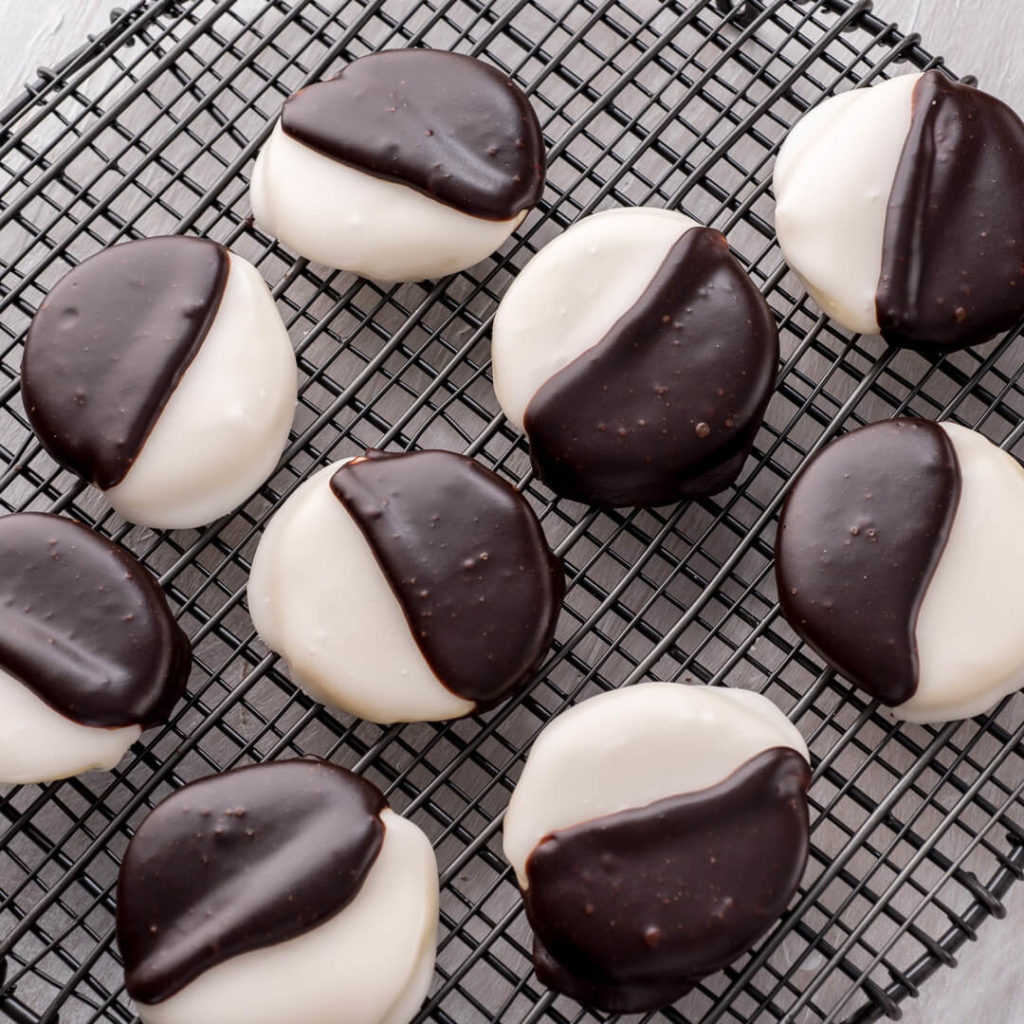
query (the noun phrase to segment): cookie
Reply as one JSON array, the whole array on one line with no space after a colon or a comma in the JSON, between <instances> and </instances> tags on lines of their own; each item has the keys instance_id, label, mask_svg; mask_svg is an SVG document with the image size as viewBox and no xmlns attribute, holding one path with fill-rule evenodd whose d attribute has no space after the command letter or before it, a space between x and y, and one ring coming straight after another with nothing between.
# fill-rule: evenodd
<instances>
[{"instance_id":1,"label":"cookie","mask_svg":"<svg viewBox=\"0 0 1024 1024\"><path fill-rule=\"evenodd\" d=\"M882 334L889 343L931 352L950 351L979 343L1016 325L1024 311L1024 122L997 98L933 71L903 76L827 99L800 119L781 146L774 173L777 235L788 265L801 277L813 298L831 318L853 331Z\"/></svg>"},{"instance_id":2,"label":"cookie","mask_svg":"<svg viewBox=\"0 0 1024 1024\"><path fill-rule=\"evenodd\" d=\"M379 789L345 769L312 759L249 766L188 784L158 806L141 824L124 855L117 887L117 939L125 967L126 986L145 1024L372 1024L408 1024L429 988L435 955L438 914L438 876L431 844L421 830L389 809Z\"/></svg>"},{"instance_id":3,"label":"cookie","mask_svg":"<svg viewBox=\"0 0 1024 1024\"><path fill-rule=\"evenodd\" d=\"M65 517L40 513L20 513L0 518L0 784L51 781L95 768L112 769L144 729L164 723L184 690L190 667L190 642L175 622L162 590L141 564L123 548Z\"/></svg>"},{"instance_id":4,"label":"cookie","mask_svg":"<svg viewBox=\"0 0 1024 1024\"><path fill-rule=\"evenodd\" d=\"M309 479L279 509L265 531L254 559L248 591L249 609L258 632L267 645L286 659L294 681L319 701L375 722L442 720L468 715L496 704L531 681L550 646L564 588L564 574L527 502L514 488L471 459L448 452L424 451L401 454L371 452L365 457L328 466Z\"/></svg>"},{"instance_id":5,"label":"cookie","mask_svg":"<svg viewBox=\"0 0 1024 1024\"><path fill-rule=\"evenodd\" d=\"M534 933L534 961L540 982L591 1007L610 1012L645 1012L671 1005L705 976L733 962L769 930L787 906L801 879L810 845L806 793L810 777L806 746L796 729L768 699L751 692L669 683L645 683L589 698L550 721L532 747L504 818L504 853L515 872Z\"/></svg>"},{"instance_id":6,"label":"cookie","mask_svg":"<svg viewBox=\"0 0 1024 1024\"><path fill-rule=\"evenodd\" d=\"M1024 472L1016 460L976 432L954 424L905 419L870 424L827 445L802 469L782 509L776 543L776 577L782 611L796 632L845 677L890 707L894 717L915 722L938 722L978 715L1024 684L1024 621L1014 589L1024 566L1024 540L1019 525L1024 509Z\"/></svg>"},{"instance_id":7,"label":"cookie","mask_svg":"<svg viewBox=\"0 0 1024 1024\"><path fill-rule=\"evenodd\" d=\"M22 393L29 421L46 450L61 464L101 489L117 513L133 523L167 529L197 527L228 513L248 498L270 475L285 448L296 402L297 374L294 353L270 292L253 265L207 239L170 236L134 241L103 250L65 275L47 296L29 327L21 373Z\"/></svg>"},{"instance_id":8,"label":"cookie","mask_svg":"<svg viewBox=\"0 0 1024 1024\"><path fill-rule=\"evenodd\" d=\"M598 506L653 506L720 491L736 479L753 443L774 384L779 352L777 331L769 307L730 251L724 236L676 212L651 208L611 210L584 218L544 247L519 274L501 301L492 329L493 386L509 423L527 434L534 471L558 494Z\"/></svg>"},{"instance_id":9,"label":"cookie","mask_svg":"<svg viewBox=\"0 0 1024 1024\"><path fill-rule=\"evenodd\" d=\"M420 49L396 49L367 55L352 62L334 79L306 87L289 98L253 169L251 196L256 223L297 252L313 261L382 281L415 281L453 273L479 262L500 247L542 195L545 167L543 140L536 116L523 92L502 71L462 54Z\"/></svg>"}]
</instances>

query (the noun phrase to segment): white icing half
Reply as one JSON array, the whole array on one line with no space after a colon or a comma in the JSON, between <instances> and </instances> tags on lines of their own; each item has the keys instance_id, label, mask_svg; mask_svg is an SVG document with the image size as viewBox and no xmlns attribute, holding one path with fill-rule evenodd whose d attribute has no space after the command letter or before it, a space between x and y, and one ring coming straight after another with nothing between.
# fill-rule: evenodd
<instances>
[{"instance_id":1,"label":"white icing half","mask_svg":"<svg viewBox=\"0 0 1024 1024\"><path fill-rule=\"evenodd\" d=\"M797 729L771 701L761 695L741 690L651 681L605 693L582 702L553 719L536 739L505 813L503 847L521 888L527 888L526 861L539 841L553 831L676 795L704 789L722 782L746 762L769 748L788 745L807 759L807 747Z\"/></svg>"},{"instance_id":2,"label":"white icing half","mask_svg":"<svg viewBox=\"0 0 1024 1024\"><path fill-rule=\"evenodd\" d=\"M492 333L492 364L495 393L507 419L522 431L527 406L542 385L605 337L614 324L638 302L677 240L698 223L682 214L664 209L639 207L610 210L582 218L538 252L510 285L496 313Z\"/></svg>"},{"instance_id":3,"label":"white icing half","mask_svg":"<svg viewBox=\"0 0 1024 1024\"><path fill-rule=\"evenodd\" d=\"M0 668L0 784L20 784L49 781L75 775L90 769L110 769L117 764L142 731L139 725L111 728L87 726L73 721L51 707L20 681Z\"/></svg>"},{"instance_id":4,"label":"white icing half","mask_svg":"<svg viewBox=\"0 0 1024 1024\"><path fill-rule=\"evenodd\" d=\"M453 694L439 681L415 641L402 608L361 529L329 487L329 480L346 459L321 470L297 489L269 522L255 555L248 587L248 603L254 625L265 643L287 661L294 681L319 701L374 722L440 721L471 714L476 705Z\"/></svg>"},{"instance_id":5,"label":"white icing half","mask_svg":"<svg viewBox=\"0 0 1024 1024\"><path fill-rule=\"evenodd\" d=\"M223 297L204 341L167 402L126 477L104 493L117 513L128 521L164 530L201 526L235 509L253 494L272 473L286 445L297 399L297 366L289 337L267 286L253 264L232 253Z\"/></svg>"},{"instance_id":6,"label":"white icing half","mask_svg":"<svg viewBox=\"0 0 1024 1024\"><path fill-rule=\"evenodd\" d=\"M1008 694L1024 686L1024 603L1021 599L1021 581L1024 575L1024 470L1014 458L976 432L954 424L941 423L957 454L962 481L961 494L947 543L920 606L916 629L919 663L919 682L914 697L891 710L896 717L913 722L939 722L969 717L984 712Z\"/></svg>"},{"instance_id":7,"label":"white icing half","mask_svg":"<svg viewBox=\"0 0 1024 1024\"><path fill-rule=\"evenodd\" d=\"M467 214L437 201L408 186L378 178L323 155L284 133L279 120L257 158L252 177L251 200L254 217L261 227L309 260L384 282L417 281L451 274L476 264L499 248L524 218L526 210L507 220L495 221Z\"/></svg>"},{"instance_id":8,"label":"white icing half","mask_svg":"<svg viewBox=\"0 0 1024 1024\"><path fill-rule=\"evenodd\" d=\"M317 928L276 945L239 955L209 969L164 1002L137 1007L144 1024L408 1024L429 990L435 954L438 917L438 874L431 843L418 827L386 809L381 816L386 828L380 852L353 901Z\"/></svg>"},{"instance_id":9,"label":"white icing half","mask_svg":"<svg viewBox=\"0 0 1024 1024\"><path fill-rule=\"evenodd\" d=\"M775 221L779 242L788 265L798 274L819 306L832 318L853 331L870 334L879 332L875 299L881 268L886 211L899 160L911 125L913 88L920 77L919 72L829 98L806 114L789 133L778 154L773 181L776 200Z\"/></svg>"}]
</instances>

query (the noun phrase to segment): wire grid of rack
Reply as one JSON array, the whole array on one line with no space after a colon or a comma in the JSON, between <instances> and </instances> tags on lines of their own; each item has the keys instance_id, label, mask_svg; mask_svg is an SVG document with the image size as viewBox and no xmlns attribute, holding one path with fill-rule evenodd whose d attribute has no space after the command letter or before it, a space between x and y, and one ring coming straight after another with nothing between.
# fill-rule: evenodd
<instances>
[{"instance_id":1,"label":"wire grid of rack","mask_svg":"<svg viewBox=\"0 0 1024 1024\"><path fill-rule=\"evenodd\" d=\"M845 334L818 314L786 271L772 233L771 162L787 129L808 106L834 90L938 62L859 2L753 3L731 18L708 0L535 0L486 3L481 0L152 1L114 15L111 27L34 86L0 118L0 372L0 503L5 511L42 508L72 515L130 546L163 581L196 648L188 699L168 727L146 735L116 771L5 792L0 807L0 1012L16 1022L133 1022L113 937L113 889L120 854L147 810L186 781L250 761L316 754L362 771L434 839L444 888L436 980L420 1019L444 1022L577 1022L603 1019L540 987L529 970L529 930L500 848L500 817L532 736L557 710L588 694L652 676L762 690L794 719L813 750L812 852L806 877L787 917L748 955L654 1019L670 1021L867 1021L899 1014L897 1005L1001 907L1000 897L1024 869L1024 716L1020 694L979 719L935 728L894 725L802 647L780 617L770 568L776 514L791 474L829 438L862 423L901 413L957 419L1022 455L1022 346L1018 335L935 362ZM527 694L485 715L456 723L385 728L329 713L297 692L251 630L243 591L258 532L273 509L315 466L369 447L437 446L469 452L524 490L566 565L569 587L553 653ZM784 361L765 425L737 486L717 498L650 511L596 512L553 496L532 478L524 443L501 418L488 379L488 326L500 294L535 250L578 217L603 207L643 203L678 208L725 231L780 320ZM282 468L239 512L202 531L159 533L126 525L38 448L25 422L17 381L23 331L47 289L76 262L118 240L171 231L207 234L253 260L271 284L298 351L302 388L295 430ZM246 187L254 156L285 96L371 49L408 45L460 49L501 66L528 91L543 124L551 161L544 201L497 256L454 278L387 289L294 259L251 225Z\"/></svg>"}]
</instances>

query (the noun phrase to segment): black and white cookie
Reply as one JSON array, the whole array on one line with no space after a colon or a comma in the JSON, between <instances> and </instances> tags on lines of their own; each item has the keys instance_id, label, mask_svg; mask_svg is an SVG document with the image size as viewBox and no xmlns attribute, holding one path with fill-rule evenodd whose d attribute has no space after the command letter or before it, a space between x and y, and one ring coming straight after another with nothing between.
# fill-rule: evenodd
<instances>
[{"instance_id":1,"label":"black and white cookie","mask_svg":"<svg viewBox=\"0 0 1024 1024\"><path fill-rule=\"evenodd\" d=\"M408 1024L431 984L438 917L438 875L431 843L417 826L395 814L375 786L342 768L313 759L248 766L187 785L157 807L141 824L124 855L117 888L117 937L126 972L126 986L145 1024Z\"/></svg>"},{"instance_id":2,"label":"black and white cookie","mask_svg":"<svg viewBox=\"0 0 1024 1024\"><path fill-rule=\"evenodd\" d=\"M367 457L329 465L303 484L274 515L255 554L248 590L249 607L256 629L268 646L285 658L295 681L319 701L375 722L438 721L467 715L499 702L529 682L550 647L564 587L564 574L527 502L514 488L469 458L440 450L400 454L368 453Z\"/></svg>"},{"instance_id":3,"label":"black and white cookie","mask_svg":"<svg viewBox=\"0 0 1024 1024\"><path fill-rule=\"evenodd\" d=\"M953 82L937 70L904 76L830 98L809 112L791 131L779 153L774 174L777 234L786 260L824 311L849 330L882 334L890 343L930 351L952 350L979 343L1015 325L1024 312L1024 123L1009 107L983 91Z\"/></svg>"},{"instance_id":4,"label":"black and white cookie","mask_svg":"<svg viewBox=\"0 0 1024 1024\"><path fill-rule=\"evenodd\" d=\"M731 963L769 930L786 907L802 877L810 843L806 794L810 776L807 748L798 731L767 698L745 691L656 682L637 685L590 698L550 721L534 743L504 818L504 853L515 872L534 933L534 961L540 981L595 1008L615 1012L646 1012L672 1004L705 976Z\"/></svg>"},{"instance_id":5,"label":"black and white cookie","mask_svg":"<svg viewBox=\"0 0 1024 1024\"><path fill-rule=\"evenodd\" d=\"M95 768L112 769L145 728L165 722L185 688L190 666L190 643L175 622L161 589L139 562L124 549L70 519L42 513L20 513L0 518L0 785L49 781Z\"/></svg>"},{"instance_id":6,"label":"black and white cookie","mask_svg":"<svg viewBox=\"0 0 1024 1024\"><path fill-rule=\"evenodd\" d=\"M42 444L56 460L103 490L114 509L128 521L157 528L189 528L210 522L244 502L271 474L285 446L296 403L298 371L289 339L266 283L250 263L210 240L170 235L129 242L99 252L63 277L45 299L29 328L22 367L22 394L28 417Z\"/></svg>"},{"instance_id":7,"label":"black and white cookie","mask_svg":"<svg viewBox=\"0 0 1024 1024\"><path fill-rule=\"evenodd\" d=\"M796 632L843 675L891 708L895 717L914 722L938 722L978 715L1024 684L1024 608L1017 593L1024 570L1024 469L1008 454L977 433L955 424L906 419L877 423L856 430L825 447L799 474L782 510L776 544L776 574L782 611Z\"/></svg>"},{"instance_id":8,"label":"black and white cookie","mask_svg":"<svg viewBox=\"0 0 1024 1024\"><path fill-rule=\"evenodd\" d=\"M465 55L433 50L400 49L367 55L352 62L337 78L301 89L286 101L280 119L259 155L252 175L251 196L254 215L259 225L308 259L383 281L415 281L453 273L477 263L498 249L542 196L545 168L543 140L535 113L521 90L498 69Z\"/></svg>"},{"instance_id":9,"label":"black and white cookie","mask_svg":"<svg viewBox=\"0 0 1024 1024\"><path fill-rule=\"evenodd\" d=\"M543 248L520 273L504 296L494 320L492 346L494 385L498 400L509 421L527 434L535 472L558 494L599 506L657 505L721 490L735 480L752 445L775 381L779 352L776 326L767 304L731 252L724 237L681 214L656 208L625 208L585 217Z\"/></svg>"}]
</instances>

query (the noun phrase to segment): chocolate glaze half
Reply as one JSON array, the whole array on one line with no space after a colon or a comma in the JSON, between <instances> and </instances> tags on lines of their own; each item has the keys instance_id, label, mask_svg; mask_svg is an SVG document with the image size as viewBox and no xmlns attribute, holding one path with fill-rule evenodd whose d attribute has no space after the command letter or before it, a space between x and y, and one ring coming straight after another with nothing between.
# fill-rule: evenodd
<instances>
[{"instance_id":1,"label":"chocolate glaze half","mask_svg":"<svg viewBox=\"0 0 1024 1024\"><path fill-rule=\"evenodd\" d=\"M1016 325L1024 313L1024 123L1008 106L985 92L952 81L936 69L923 74L914 87L912 124L900 158L887 209L881 273L876 295L876 309L882 334L890 343L930 351L952 350L979 343Z\"/></svg>"},{"instance_id":2,"label":"chocolate glaze half","mask_svg":"<svg viewBox=\"0 0 1024 1024\"><path fill-rule=\"evenodd\" d=\"M148 727L165 721L185 688L190 666L190 643L174 620L162 590L140 563L123 548L69 519L42 513L20 513L0 518L0 666L62 715L82 725L111 728L137 724Z\"/></svg>"},{"instance_id":3,"label":"chocolate glaze half","mask_svg":"<svg viewBox=\"0 0 1024 1024\"><path fill-rule=\"evenodd\" d=\"M482 709L498 702L529 682L550 647L564 590L564 574L560 561L550 552L540 526L528 503L513 487L470 458L441 450L394 454L370 451L365 458L344 464L331 478L330 487L363 532L404 612L421 651L443 686Z\"/></svg>"},{"instance_id":4,"label":"chocolate glaze half","mask_svg":"<svg viewBox=\"0 0 1024 1024\"><path fill-rule=\"evenodd\" d=\"M400 48L368 55L352 62L337 78L302 89L286 101L281 120L283 132L323 155L383 179L404 184L444 204L471 215L492 220L507 220L537 204L543 191L545 164L543 141L537 117L525 95L505 74L473 57L442 51Z\"/></svg>"},{"instance_id":5,"label":"chocolate glaze half","mask_svg":"<svg viewBox=\"0 0 1024 1024\"><path fill-rule=\"evenodd\" d=\"M802 878L810 843L806 797L810 768L801 754L788 747L775 747L755 756L718 785L592 820L554 833L541 840L527 861L526 909L535 934L535 960L540 981L593 1007L610 1012L640 1012L661 1008L677 1000L706 975L727 965L747 950L780 917Z\"/></svg>"},{"instance_id":6,"label":"chocolate glaze half","mask_svg":"<svg viewBox=\"0 0 1024 1024\"><path fill-rule=\"evenodd\" d=\"M940 426L929 421L904 419L870 424L831 443L809 462L797 478L781 512L775 550L777 583L781 608L793 629L839 672L873 696L892 706L911 698L917 689L918 659L915 632L919 607L952 528L961 488L960 469L952 443Z\"/></svg>"},{"instance_id":7,"label":"chocolate glaze half","mask_svg":"<svg viewBox=\"0 0 1024 1024\"><path fill-rule=\"evenodd\" d=\"M134 999L149 1004L166 1000L207 969L236 955L282 942L309 931L342 910L355 897L381 849L385 827L380 817L387 804L375 786L346 770L312 758L250 766L188 784L157 807L143 822L128 847L120 871L117 894L117 939L125 965L127 991Z\"/></svg>"},{"instance_id":8,"label":"chocolate glaze half","mask_svg":"<svg viewBox=\"0 0 1024 1024\"><path fill-rule=\"evenodd\" d=\"M643 295L599 342L542 385L526 407L525 426L535 471L557 494L599 506L652 506L721 490L735 480L752 445L773 387L779 356L777 328L767 304L717 231L697 226L685 232L674 245Z\"/></svg>"},{"instance_id":9,"label":"chocolate glaze half","mask_svg":"<svg viewBox=\"0 0 1024 1024\"><path fill-rule=\"evenodd\" d=\"M228 250L205 239L170 236L133 241L101 251L65 275L47 296L28 329L21 375L22 393L28 417L42 444L58 462L105 490L124 479L167 402L205 338L220 305L229 269Z\"/></svg>"}]
</instances>

